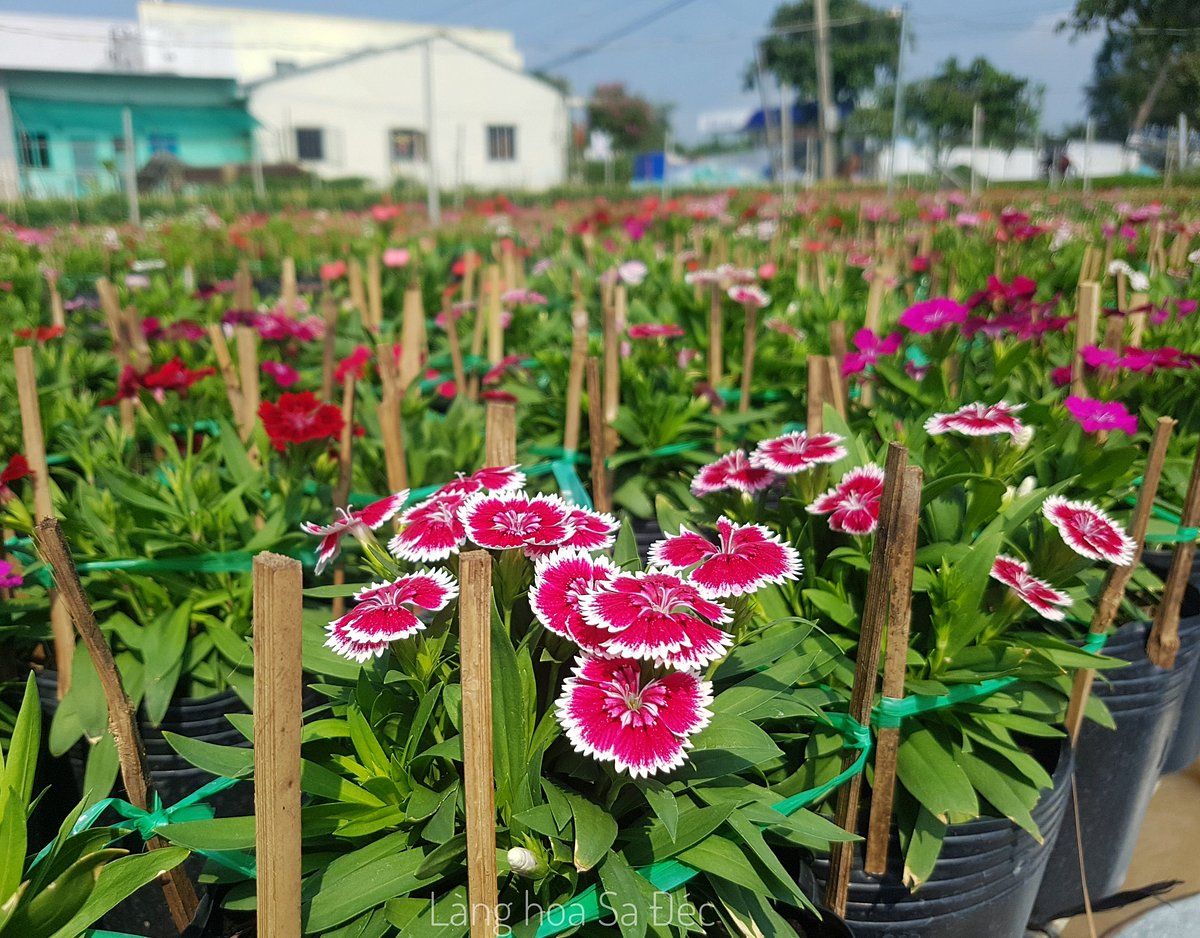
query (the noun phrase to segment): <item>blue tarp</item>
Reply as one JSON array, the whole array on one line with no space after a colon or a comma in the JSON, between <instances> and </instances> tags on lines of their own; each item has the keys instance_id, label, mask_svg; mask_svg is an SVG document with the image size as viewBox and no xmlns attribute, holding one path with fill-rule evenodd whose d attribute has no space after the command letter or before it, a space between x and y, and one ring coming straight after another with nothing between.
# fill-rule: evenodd
<instances>
[{"instance_id":1,"label":"blue tarp","mask_svg":"<svg viewBox=\"0 0 1200 938\"><path fill-rule=\"evenodd\" d=\"M818 104L814 101L793 103L791 110L793 127L815 126L818 121ZM756 110L747 121L742 130L743 132L760 131L765 128L765 120L764 113L769 116L772 127L779 127L781 120L781 108L770 108L765 112L761 109ZM854 109L853 104L843 103L837 107L840 118L844 119L850 115Z\"/></svg>"}]
</instances>

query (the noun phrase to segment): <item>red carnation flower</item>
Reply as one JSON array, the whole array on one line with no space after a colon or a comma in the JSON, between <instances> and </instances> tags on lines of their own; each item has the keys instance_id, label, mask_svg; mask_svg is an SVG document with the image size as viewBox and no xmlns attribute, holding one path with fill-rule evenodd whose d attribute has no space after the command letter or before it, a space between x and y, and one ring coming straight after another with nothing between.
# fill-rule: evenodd
<instances>
[{"instance_id":1,"label":"red carnation flower","mask_svg":"<svg viewBox=\"0 0 1200 938\"><path fill-rule=\"evenodd\" d=\"M277 402L263 401L260 405L258 413L274 448L282 453L288 445L326 439L336 439L341 433L344 423L339 407L320 402L311 391L296 393L284 393Z\"/></svg>"}]
</instances>

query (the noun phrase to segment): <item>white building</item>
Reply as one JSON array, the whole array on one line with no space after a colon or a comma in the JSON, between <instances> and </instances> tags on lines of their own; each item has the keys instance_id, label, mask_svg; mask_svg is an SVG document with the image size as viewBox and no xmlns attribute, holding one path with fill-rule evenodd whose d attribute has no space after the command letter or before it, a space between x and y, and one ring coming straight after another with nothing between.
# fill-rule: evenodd
<instances>
[{"instance_id":1,"label":"white building","mask_svg":"<svg viewBox=\"0 0 1200 938\"><path fill-rule=\"evenodd\" d=\"M363 176L383 185L399 177L428 183L432 169L440 189L465 185L483 188L546 188L565 180L569 120L566 102L559 89L441 31L386 48L369 49L277 74L246 85L250 111L260 123L259 142L265 162L295 162L325 178Z\"/></svg>"}]
</instances>

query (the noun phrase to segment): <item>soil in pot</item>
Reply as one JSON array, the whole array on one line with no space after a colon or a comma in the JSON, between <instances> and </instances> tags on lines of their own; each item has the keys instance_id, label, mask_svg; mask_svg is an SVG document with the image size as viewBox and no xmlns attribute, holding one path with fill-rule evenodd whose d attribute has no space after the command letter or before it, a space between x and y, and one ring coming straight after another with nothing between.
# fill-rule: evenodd
<instances>
[{"instance_id":1,"label":"soil in pot","mask_svg":"<svg viewBox=\"0 0 1200 938\"><path fill-rule=\"evenodd\" d=\"M1151 624L1144 622L1127 623L1115 632L1104 653L1130 662L1129 666L1098 675L1092 692L1105 701L1117 725L1113 731L1088 721L1082 729L1076 749L1076 781L1080 826L1089 895L1094 902L1121 890L1143 820L1178 724L1181 708L1193 682L1200 653L1200 616L1190 616L1180 622L1181 648L1172 671L1159 669L1146 658L1145 647ZM1034 910L1033 922L1046 923L1084 904L1073 813L1068 812L1059 840L1051 854Z\"/></svg>"},{"instance_id":2,"label":"soil in pot","mask_svg":"<svg viewBox=\"0 0 1200 938\"><path fill-rule=\"evenodd\" d=\"M1049 854L1066 810L1072 759L1068 745L1047 740L1037 755L1052 773L1053 787L1045 792L1032 813L1045 839L1040 843L1006 819L985 818L948 828L942 856L929 879L914 895L903 885L903 858L897 835L893 832L887 873L880 877L869 876L861 870L861 849L856 852L845 919L854 936L887 936L893 938L1009 938L1023 934ZM813 866L822 895L828 864L823 856Z\"/></svg>"}]
</instances>

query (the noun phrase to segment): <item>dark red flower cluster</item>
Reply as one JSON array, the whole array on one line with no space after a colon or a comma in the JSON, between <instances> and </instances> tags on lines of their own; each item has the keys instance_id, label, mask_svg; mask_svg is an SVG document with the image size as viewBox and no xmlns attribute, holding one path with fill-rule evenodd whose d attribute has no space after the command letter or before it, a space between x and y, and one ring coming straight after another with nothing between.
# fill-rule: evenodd
<instances>
[{"instance_id":1,"label":"dark red flower cluster","mask_svg":"<svg viewBox=\"0 0 1200 938\"><path fill-rule=\"evenodd\" d=\"M25 456L20 453L15 453L9 460L6 466L0 473L0 504L8 502L15 494L9 484L34 474Z\"/></svg>"},{"instance_id":2,"label":"dark red flower cluster","mask_svg":"<svg viewBox=\"0 0 1200 938\"><path fill-rule=\"evenodd\" d=\"M185 319L168 324L164 326L158 318L152 316L143 318L141 326L146 339L152 341L181 341L194 342L203 339L206 334L203 326L193 320Z\"/></svg>"},{"instance_id":3,"label":"dark red flower cluster","mask_svg":"<svg viewBox=\"0 0 1200 938\"><path fill-rule=\"evenodd\" d=\"M339 407L320 401L311 391L296 393L285 393L275 402L263 401L260 405L258 412L273 447L280 452L284 452L289 444L298 444L312 441L338 438L345 424Z\"/></svg>"},{"instance_id":4,"label":"dark red flower cluster","mask_svg":"<svg viewBox=\"0 0 1200 938\"><path fill-rule=\"evenodd\" d=\"M204 378L215 374L215 368L189 369L177 356L155 369L140 372L131 366L126 365L119 376L117 396L99 402L103 406L109 406L122 399L136 399L141 391L148 391L159 402L164 400L167 392L173 391L182 395L193 385Z\"/></svg>"},{"instance_id":5,"label":"dark red flower cluster","mask_svg":"<svg viewBox=\"0 0 1200 938\"><path fill-rule=\"evenodd\" d=\"M1065 331L1074 320L1070 317L1058 317L1051 315L1058 305L1058 296L1040 303L1033 298L1038 286L1035 280L1019 275L1010 282L1005 282L993 275L988 278L985 288L971 295L966 305L977 313L969 317L962 327L966 337L982 334L989 338L998 338L1008 333L1024 341L1051 332Z\"/></svg>"},{"instance_id":6,"label":"dark red flower cluster","mask_svg":"<svg viewBox=\"0 0 1200 938\"><path fill-rule=\"evenodd\" d=\"M66 330L64 326L40 326L35 328L25 328L15 330L15 335L19 338L28 340L32 339L39 343L44 343L60 337L65 334Z\"/></svg>"}]
</instances>

